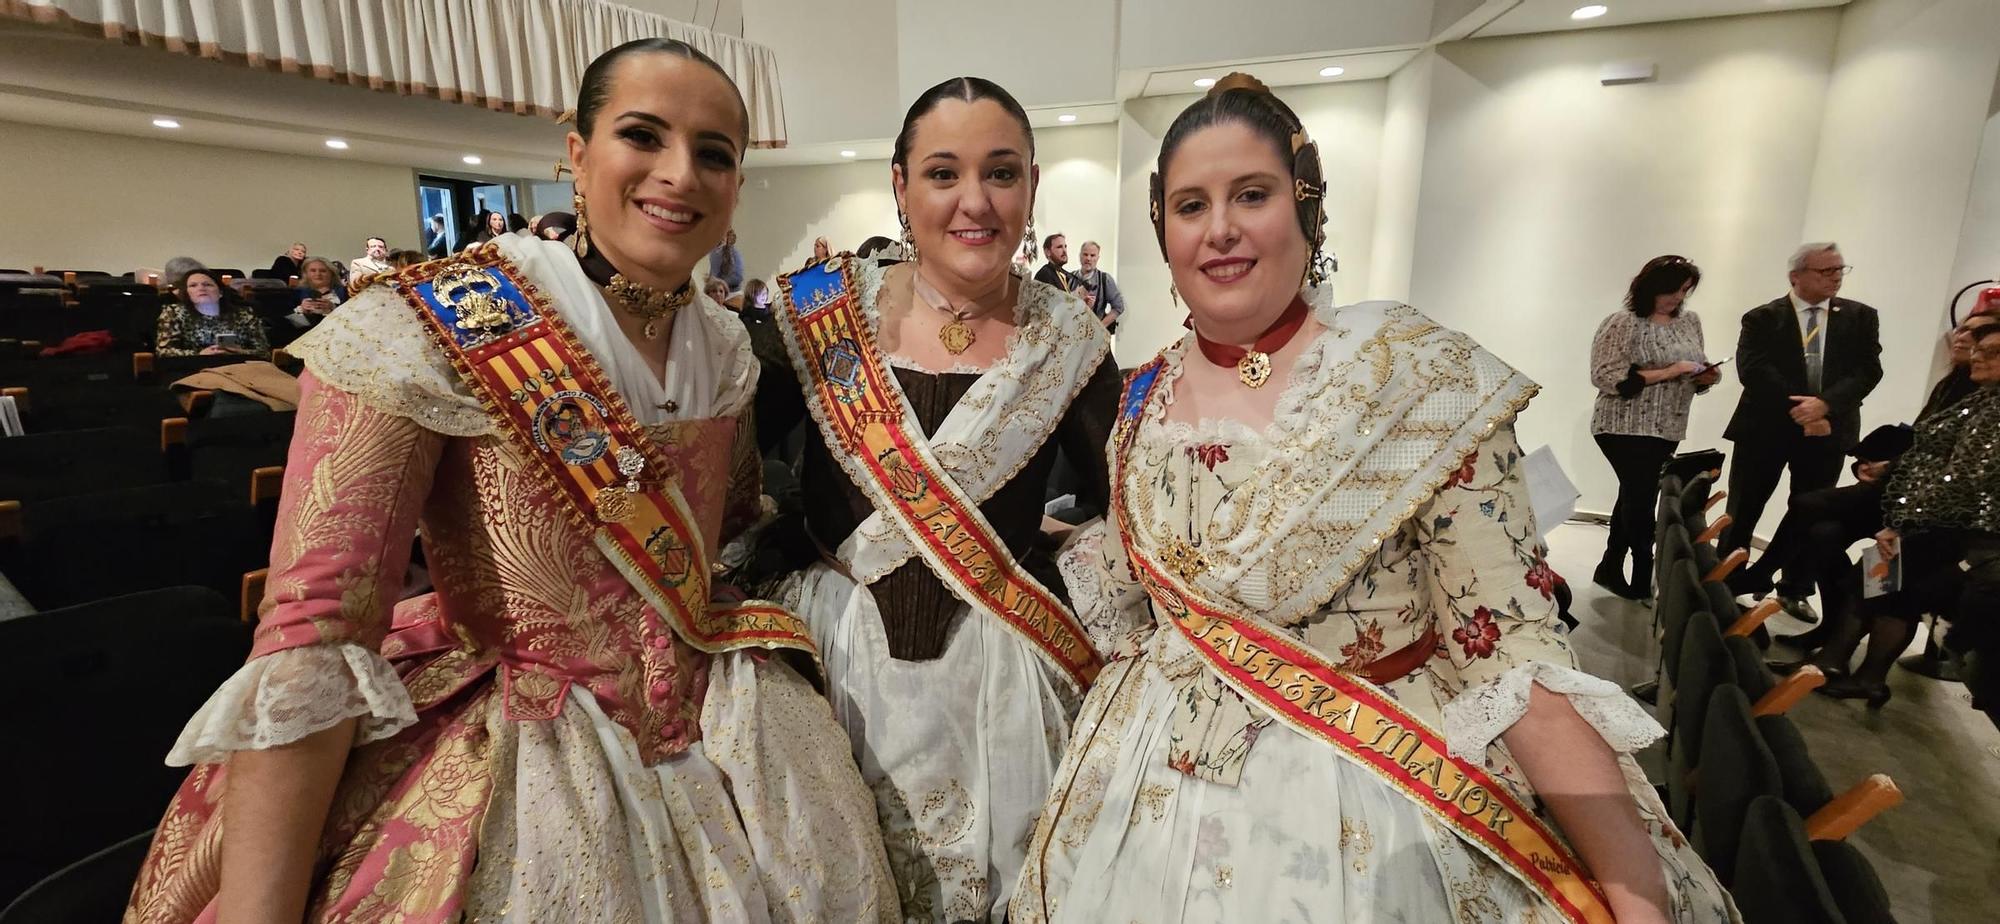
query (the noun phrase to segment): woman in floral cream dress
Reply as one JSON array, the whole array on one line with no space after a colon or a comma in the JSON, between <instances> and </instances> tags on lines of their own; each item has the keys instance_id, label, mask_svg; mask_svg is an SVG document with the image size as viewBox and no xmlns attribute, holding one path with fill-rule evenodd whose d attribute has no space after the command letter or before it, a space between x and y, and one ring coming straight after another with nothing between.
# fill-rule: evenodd
<instances>
[{"instance_id":1,"label":"woman in floral cream dress","mask_svg":"<svg viewBox=\"0 0 2000 924\"><path fill-rule=\"evenodd\" d=\"M1097 679L1079 715L1012 906L1013 922L1726 921L1735 914L1628 756L1661 731L1616 685L1580 672L1554 625L1553 577L1539 551L1512 423L1536 386L1471 341L1396 303L1335 306L1316 280L1324 194L1317 153L1293 112L1253 79L1233 75L1180 115L1165 138L1153 189L1155 226L1194 331L1130 378L1112 444L1113 514L1067 550L1061 563L1084 625L1122 650Z\"/></svg>"}]
</instances>

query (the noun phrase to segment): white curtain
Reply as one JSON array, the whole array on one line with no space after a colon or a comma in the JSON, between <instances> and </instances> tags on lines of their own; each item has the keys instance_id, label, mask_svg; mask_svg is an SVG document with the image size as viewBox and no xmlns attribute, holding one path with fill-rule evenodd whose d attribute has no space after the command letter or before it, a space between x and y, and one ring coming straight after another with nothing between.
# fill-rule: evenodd
<instances>
[{"instance_id":1,"label":"white curtain","mask_svg":"<svg viewBox=\"0 0 2000 924\"><path fill-rule=\"evenodd\" d=\"M715 59L737 82L749 110L753 147L783 147L787 137L775 55L769 48L740 38L602 0L0 0L0 13L42 23L61 24L117 41L404 94L422 94L502 111L552 117L570 109L584 68L599 53L635 38L666 37L684 41Z\"/></svg>"}]
</instances>

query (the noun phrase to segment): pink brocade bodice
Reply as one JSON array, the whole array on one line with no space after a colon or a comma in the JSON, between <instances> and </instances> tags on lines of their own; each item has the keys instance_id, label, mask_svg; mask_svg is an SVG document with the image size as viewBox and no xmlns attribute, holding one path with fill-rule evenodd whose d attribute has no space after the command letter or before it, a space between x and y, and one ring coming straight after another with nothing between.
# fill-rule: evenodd
<instances>
[{"instance_id":1,"label":"pink brocade bodice","mask_svg":"<svg viewBox=\"0 0 2000 924\"><path fill-rule=\"evenodd\" d=\"M682 641L597 548L590 527L569 513L554 487L504 437L447 438L364 404L307 376L267 591L253 657L304 644L340 640L373 643L399 668L419 712L485 680L497 668L507 719L532 720L555 718L574 684L588 689L609 718L631 731L649 765L677 753L699 737L698 720L708 672L708 657ZM714 556L732 503L756 496L754 479L744 488L736 419L720 418L667 423L647 430L678 472L677 482ZM436 592L395 603L393 626L387 612L419 510L424 553Z\"/></svg>"}]
</instances>

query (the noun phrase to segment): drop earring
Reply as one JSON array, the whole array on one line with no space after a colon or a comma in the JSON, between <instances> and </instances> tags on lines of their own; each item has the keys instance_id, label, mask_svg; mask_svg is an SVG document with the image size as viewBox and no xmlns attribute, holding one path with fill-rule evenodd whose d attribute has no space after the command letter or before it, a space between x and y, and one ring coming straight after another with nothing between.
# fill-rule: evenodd
<instances>
[{"instance_id":1,"label":"drop earring","mask_svg":"<svg viewBox=\"0 0 2000 924\"><path fill-rule=\"evenodd\" d=\"M918 255L918 251L912 235L910 224L906 214L899 211L899 221L901 228L901 242L905 252L905 257L908 261L915 262Z\"/></svg>"},{"instance_id":2,"label":"drop earring","mask_svg":"<svg viewBox=\"0 0 2000 924\"><path fill-rule=\"evenodd\" d=\"M588 257L589 251L588 224L585 211L585 197L579 192L574 192L573 197L573 203L576 225L572 247L579 258Z\"/></svg>"}]
</instances>

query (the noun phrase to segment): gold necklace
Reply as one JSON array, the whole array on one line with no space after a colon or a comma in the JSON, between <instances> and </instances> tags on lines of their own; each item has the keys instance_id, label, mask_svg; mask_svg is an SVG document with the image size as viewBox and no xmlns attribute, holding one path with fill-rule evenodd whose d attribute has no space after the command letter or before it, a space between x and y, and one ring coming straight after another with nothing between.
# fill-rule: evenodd
<instances>
[{"instance_id":1,"label":"gold necklace","mask_svg":"<svg viewBox=\"0 0 2000 924\"><path fill-rule=\"evenodd\" d=\"M622 275L615 273L605 287L607 294L624 310L645 320L642 332L643 338L650 340L656 338L659 324L664 321L670 324L679 310L689 304L692 298L691 280L670 293L631 281Z\"/></svg>"},{"instance_id":2,"label":"gold necklace","mask_svg":"<svg viewBox=\"0 0 2000 924\"><path fill-rule=\"evenodd\" d=\"M956 356L962 354L977 341L976 333L966 322L974 317L974 313L979 307L979 297L966 300L970 308L956 309L949 306L949 300L923 277L920 272L913 269L913 293L925 304L948 315L951 319L941 327L937 334L939 341L950 354ZM1006 285L1003 279L1002 288Z\"/></svg>"}]
</instances>

